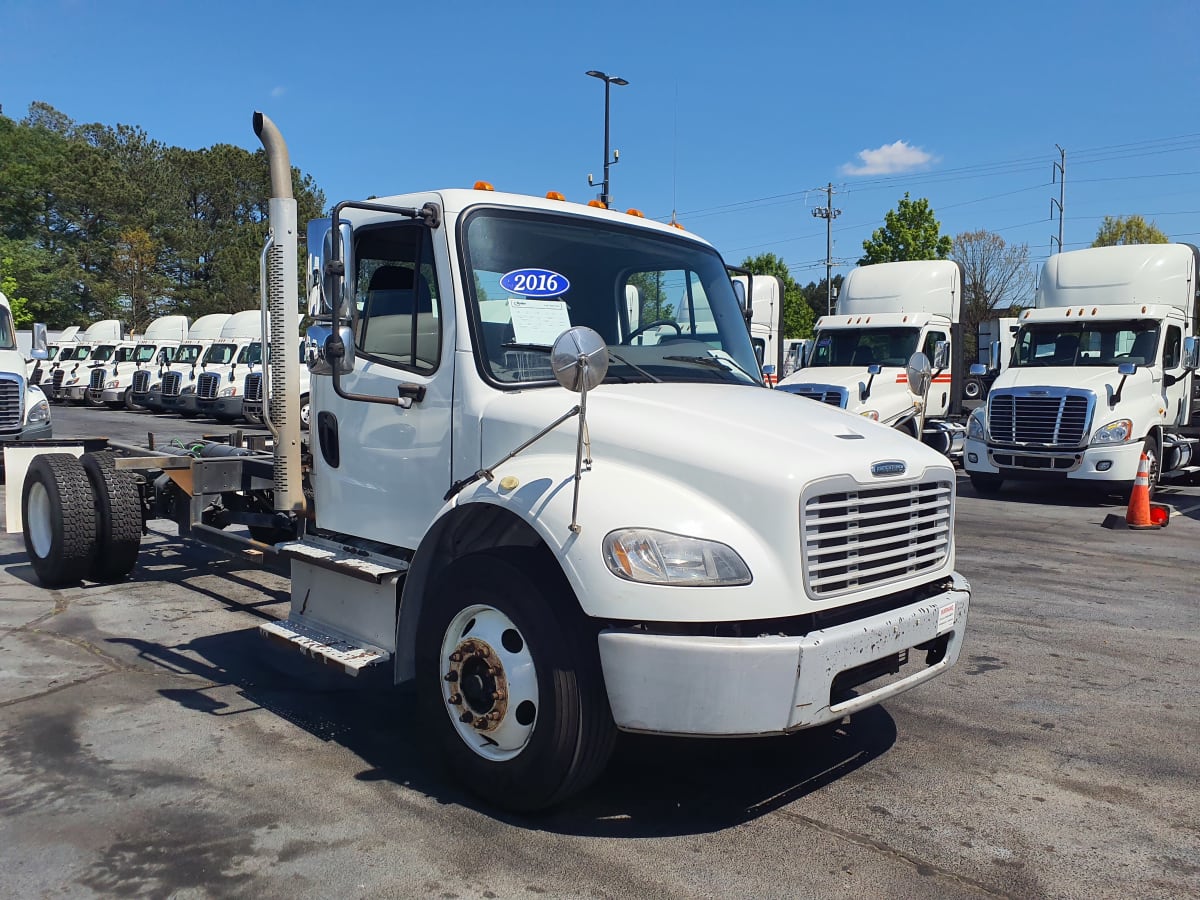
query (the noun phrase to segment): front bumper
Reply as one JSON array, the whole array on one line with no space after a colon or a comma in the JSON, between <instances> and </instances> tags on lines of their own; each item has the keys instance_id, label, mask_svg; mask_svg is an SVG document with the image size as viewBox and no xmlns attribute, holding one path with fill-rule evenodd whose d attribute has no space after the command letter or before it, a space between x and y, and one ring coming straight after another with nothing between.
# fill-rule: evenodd
<instances>
[{"instance_id":1,"label":"front bumper","mask_svg":"<svg viewBox=\"0 0 1200 900\"><path fill-rule=\"evenodd\" d=\"M752 736L782 733L833 722L932 679L953 665L961 652L968 612L971 586L955 573L947 590L909 606L798 636L770 636L746 638L656 634L632 629L606 629L599 634L599 650L611 708L617 726L626 731L697 736ZM896 680L833 696L837 677L904 652L914 659ZM923 665L930 644L942 651L932 664Z\"/></svg>"},{"instance_id":2,"label":"front bumper","mask_svg":"<svg viewBox=\"0 0 1200 900\"><path fill-rule=\"evenodd\" d=\"M131 394L131 398L134 404L150 410L157 411L162 409L162 398L161 391L157 390L152 390L145 393L137 393Z\"/></svg>"},{"instance_id":3,"label":"front bumper","mask_svg":"<svg viewBox=\"0 0 1200 900\"><path fill-rule=\"evenodd\" d=\"M88 389L86 384L78 383L68 386L64 386L60 392L59 397L78 404L84 400Z\"/></svg>"},{"instance_id":4,"label":"front bumper","mask_svg":"<svg viewBox=\"0 0 1200 900\"><path fill-rule=\"evenodd\" d=\"M1054 451L1016 450L1000 447L991 447L980 440L968 440L964 446L963 465L967 473L982 473L1012 480L1045 480L1108 482L1131 482L1135 479L1143 445L1141 440L1118 445L1089 446L1081 449Z\"/></svg>"},{"instance_id":5,"label":"front bumper","mask_svg":"<svg viewBox=\"0 0 1200 900\"><path fill-rule=\"evenodd\" d=\"M9 443L23 443L53 438L51 421L27 426L16 432L0 433L0 468L3 468L3 456L2 445Z\"/></svg>"},{"instance_id":6,"label":"front bumper","mask_svg":"<svg viewBox=\"0 0 1200 900\"><path fill-rule=\"evenodd\" d=\"M233 419L242 417L244 397L233 396L220 398L199 400L199 409L202 414L223 419Z\"/></svg>"},{"instance_id":7,"label":"front bumper","mask_svg":"<svg viewBox=\"0 0 1200 900\"><path fill-rule=\"evenodd\" d=\"M187 411L188 412L199 412L198 399L193 391L192 393L182 393L178 395L169 396L161 395L161 405L163 410L173 412Z\"/></svg>"}]
</instances>

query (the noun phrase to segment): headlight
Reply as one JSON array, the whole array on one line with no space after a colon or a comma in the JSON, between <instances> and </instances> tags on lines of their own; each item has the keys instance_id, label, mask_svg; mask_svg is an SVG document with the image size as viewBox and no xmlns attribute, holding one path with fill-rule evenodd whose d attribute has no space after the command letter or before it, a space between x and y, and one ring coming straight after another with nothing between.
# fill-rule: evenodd
<instances>
[{"instance_id":1,"label":"headlight","mask_svg":"<svg viewBox=\"0 0 1200 900\"><path fill-rule=\"evenodd\" d=\"M236 386L230 386L220 389L219 396L224 397L236 396L238 390Z\"/></svg>"},{"instance_id":2,"label":"headlight","mask_svg":"<svg viewBox=\"0 0 1200 900\"><path fill-rule=\"evenodd\" d=\"M50 408L47 400L41 399L31 405L27 417L27 423L31 425L50 421Z\"/></svg>"},{"instance_id":3,"label":"headlight","mask_svg":"<svg viewBox=\"0 0 1200 900\"><path fill-rule=\"evenodd\" d=\"M859 413L860 416L878 422L880 417L878 411L874 410L865 410Z\"/></svg>"},{"instance_id":4,"label":"headlight","mask_svg":"<svg viewBox=\"0 0 1200 900\"><path fill-rule=\"evenodd\" d=\"M115 379L105 382L105 389L114 389L119 387L119 379Z\"/></svg>"},{"instance_id":5,"label":"headlight","mask_svg":"<svg viewBox=\"0 0 1200 900\"><path fill-rule=\"evenodd\" d=\"M1115 444L1127 442L1133 433L1133 424L1131 420L1122 419L1110 423L1096 430L1091 439L1091 444Z\"/></svg>"},{"instance_id":6,"label":"headlight","mask_svg":"<svg viewBox=\"0 0 1200 900\"><path fill-rule=\"evenodd\" d=\"M749 584L752 579L749 569L737 553L725 544L655 530L638 528L613 531L604 539L604 557L609 570L622 579L642 583L665 585L707 586Z\"/></svg>"},{"instance_id":7,"label":"headlight","mask_svg":"<svg viewBox=\"0 0 1200 900\"><path fill-rule=\"evenodd\" d=\"M970 415L968 420L967 433L968 439L982 441L986 441L986 429L984 419L984 411L982 407L974 410Z\"/></svg>"}]
</instances>

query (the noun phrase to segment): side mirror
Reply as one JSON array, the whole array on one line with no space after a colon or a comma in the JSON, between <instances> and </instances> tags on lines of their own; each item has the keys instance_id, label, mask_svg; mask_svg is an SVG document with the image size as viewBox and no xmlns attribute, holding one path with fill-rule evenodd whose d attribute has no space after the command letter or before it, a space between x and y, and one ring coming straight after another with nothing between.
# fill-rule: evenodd
<instances>
[{"instance_id":1,"label":"side mirror","mask_svg":"<svg viewBox=\"0 0 1200 900\"><path fill-rule=\"evenodd\" d=\"M744 312L749 312L748 300L747 296L745 283L739 280L735 280L731 283L739 306Z\"/></svg>"},{"instance_id":2,"label":"side mirror","mask_svg":"<svg viewBox=\"0 0 1200 900\"><path fill-rule=\"evenodd\" d=\"M1117 371L1118 374L1126 377L1135 374L1138 368L1137 363L1127 362L1118 364Z\"/></svg>"},{"instance_id":3,"label":"side mirror","mask_svg":"<svg viewBox=\"0 0 1200 900\"><path fill-rule=\"evenodd\" d=\"M1182 362L1183 367L1190 371L1200 368L1200 338L1189 336L1184 339L1183 347Z\"/></svg>"},{"instance_id":4,"label":"side mirror","mask_svg":"<svg viewBox=\"0 0 1200 900\"><path fill-rule=\"evenodd\" d=\"M982 376L986 375L988 370L987 367L979 363L975 363L970 366L969 370L969 374L973 376Z\"/></svg>"},{"instance_id":5,"label":"side mirror","mask_svg":"<svg viewBox=\"0 0 1200 900\"><path fill-rule=\"evenodd\" d=\"M42 360L48 359L48 350L47 327L44 323L38 323L33 325L32 332L32 340L31 359Z\"/></svg>"},{"instance_id":6,"label":"side mirror","mask_svg":"<svg viewBox=\"0 0 1200 900\"><path fill-rule=\"evenodd\" d=\"M305 343L305 361L311 373L319 375L332 375L333 365L326 353L326 345L333 335L333 328L327 324L314 324L307 329ZM354 349L352 329L348 326L341 326L339 333L346 350L341 359L338 371L342 374L347 374L354 369Z\"/></svg>"},{"instance_id":7,"label":"side mirror","mask_svg":"<svg viewBox=\"0 0 1200 900\"><path fill-rule=\"evenodd\" d=\"M609 363L607 347L602 337L595 331L584 326L577 326L564 331L556 340L551 350L551 367L556 379L561 386L577 393L591 390L601 383L606 376Z\"/></svg>"},{"instance_id":8,"label":"side mirror","mask_svg":"<svg viewBox=\"0 0 1200 900\"><path fill-rule=\"evenodd\" d=\"M934 356L932 363L933 368L937 370L944 370L948 368L950 364L950 345L948 341L939 341L935 343Z\"/></svg>"},{"instance_id":9,"label":"side mirror","mask_svg":"<svg viewBox=\"0 0 1200 900\"><path fill-rule=\"evenodd\" d=\"M989 347L989 364L991 371L998 372L1002 367L1002 361L1001 357L1002 351L1002 343L998 340L991 343Z\"/></svg>"},{"instance_id":10,"label":"side mirror","mask_svg":"<svg viewBox=\"0 0 1200 900\"><path fill-rule=\"evenodd\" d=\"M927 356L923 352L917 351L910 359L906 367L906 374L909 390L915 396L923 398L927 393L932 377L932 366Z\"/></svg>"}]
</instances>

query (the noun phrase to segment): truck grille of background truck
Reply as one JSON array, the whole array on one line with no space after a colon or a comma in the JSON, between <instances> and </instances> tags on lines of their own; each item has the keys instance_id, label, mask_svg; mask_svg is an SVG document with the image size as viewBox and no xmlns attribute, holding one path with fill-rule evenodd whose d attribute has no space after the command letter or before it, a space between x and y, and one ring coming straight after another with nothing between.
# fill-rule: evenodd
<instances>
[{"instance_id":1,"label":"truck grille of background truck","mask_svg":"<svg viewBox=\"0 0 1200 900\"><path fill-rule=\"evenodd\" d=\"M792 391L796 395L837 407L845 408L845 392L835 389L825 389L817 387L801 387Z\"/></svg>"},{"instance_id":2,"label":"truck grille of background truck","mask_svg":"<svg viewBox=\"0 0 1200 900\"><path fill-rule=\"evenodd\" d=\"M0 376L0 430L15 430L20 428L22 416L21 396L22 392L20 380L14 378Z\"/></svg>"},{"instance_id":3,"label":"truck grille of background truck","mask_svg":"<svg viewBox=\"0 0 1200 900\"><path fill-rule=\"evenodd\" d=\"M216 399L218 388L221 380L219 375L214 373L202 373L197 380L196 394L199 399Z\"/></svg>"},{"instance_id":4,"label":"truck grille of background truck","mask_svg":"<svg viewBox=\"0 0 1200 900\"><path fill-rule=\"evenodd\" d=\"M140 369L134 373L132 381L132 392L136 394L141 394L149 392L150 371Z\"/></svg>"},{"instance_id":5,"label":"truck grille of background truck","mask_svg":"<svg viewBox=\"0 0 1200 900\"><path fill-rule=\"evenodd\" d=\"M178 372L170 371L164 374L161 384L161 392L164 397L178 396L180 394L182 375Z\"/></svg>"},{"instance_id":6,"label":"truck grille of background truck","mask_svg":"<svg viewBox=\"0 0 1200 900\"><path fill-rule=\"evenodd\" d=\"M1090 424L1090 398L1085 394L1061 394L1057 396L1033 396L1009 392L993 392L989 397L989 429L992 440L1002 444L1038 445L1044 447L1077 447L1082 444Z\"/></svg>"},{"instance_id":7,"label":"truck grille of background truck","mask_svg":"<svg viewBox=\"0 0 1200 900\"><path fill-rule=\"evenodd\" d=\"M244 399L248 401L262 401L262 375L259 371L246 376L244 383Z\"/></svg>"},{"instance_id":8,"label":"truck grille of background truck","mask_svg":"<svg viewBox=\"0 0 1200 900\"><path fill-rule=\"evenodd\" d=\"M805 577L810 596L825 599L869 587L903 581L942 568L950 554L953 495L953 483L948 480L863 488L848 479L852 489L818 494L804 499L801 515L801 531L805 562ZM826 490L831 484L823 481L818 487Z\"/></svg>"},{"instance_id":9,"label":"truck grille of background truck","mask_svg":"<svg viewBox=\"0 0 1200 900\"><path fill-rule=\"evenodd\" d=\"M105 378L107 371L104 367L94 369L90 374L88 388L89 392L93 392L97 395L103 393Z\"/></svg>"}]
</instances>

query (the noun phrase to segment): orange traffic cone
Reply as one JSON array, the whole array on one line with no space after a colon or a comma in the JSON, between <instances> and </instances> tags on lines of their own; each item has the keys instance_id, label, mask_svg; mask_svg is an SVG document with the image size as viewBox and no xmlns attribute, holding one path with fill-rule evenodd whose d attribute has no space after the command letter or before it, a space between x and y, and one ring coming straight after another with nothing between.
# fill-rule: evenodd
<instances>
[{"instance_id":1,"label":"orange traffic cone","mask_svg":"<svg viewBox=\"0 0 1200 900\"><path fill-rule=\"evenodd\" d=\"M1162 527L1165 523L1163 513L1167 510L1159 505L1155 511L1159 515L1152 515L1149 487L1149 472L1150 466L1148 454L1142 452L1127 511L1126 524L1131 529L1152 529Z\"/></svg>"}]
</instances>

